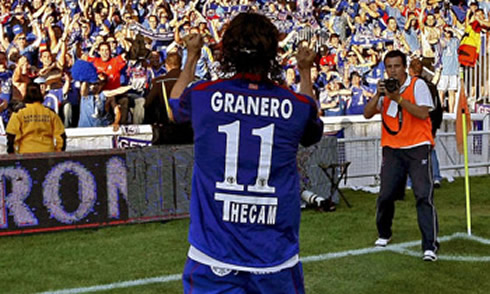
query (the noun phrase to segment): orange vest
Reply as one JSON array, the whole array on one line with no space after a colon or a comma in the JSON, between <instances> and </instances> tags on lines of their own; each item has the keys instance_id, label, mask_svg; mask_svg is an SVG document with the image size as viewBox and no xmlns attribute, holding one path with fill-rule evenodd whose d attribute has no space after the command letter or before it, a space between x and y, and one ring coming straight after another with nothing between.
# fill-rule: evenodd
<instances>
[{"instance_id":1,"label":"orange vest","mask_svg":"<svg viewBox=\"0 0 490 294\"><path fill-rule=\"evenodd\" d=\"M386 114L387 111L392 100L384 96L383 103L382 118L391 131L399 131L396 135L390 134L382 124L381 143L382 147L400 148L412 146L425 142L429 142L434 145L433 137L431 131L432 128L430 118L420 119L410 114L405 108L401 107L402 115L402 126L400 131L399 128L399 113L397 113L396 117L392 117ZM410 85L400 94L402 98L409 101L416 105L414 93L415 83L418 78L412 77Z\"/></svg>"}]
</instances>

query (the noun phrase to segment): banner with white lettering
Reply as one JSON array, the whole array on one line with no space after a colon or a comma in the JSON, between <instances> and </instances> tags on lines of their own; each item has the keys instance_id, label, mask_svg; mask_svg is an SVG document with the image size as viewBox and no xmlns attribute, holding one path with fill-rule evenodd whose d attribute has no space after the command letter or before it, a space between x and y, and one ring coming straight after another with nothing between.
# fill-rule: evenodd
<instances>
[{"instance_id":1,"label":"banner with white lettering","mask_svg":"<svg viewBox=\"0 0 490 294\"><path fill-rule=\"evenodd\" d=\"M123 148L142 147L151 146L151 141L138 139L133 138L124 136L114 136L113 141L113 148Z\"/></svg>"},{"instance_id":2,"label":"banner with white lettering","mask_svg":"<svg viewBox=\"0 0 490 294\"><path fill-rule=\"evenodd\" d=\"M475 104L475 112L478 113L486 113L484 114L490 113L490 104Z\"/></svg>"},{"instance_id":3,"label":"banner with white lettering","mask_svg":"<svg viewBox=\"0 0 490 294\"><path fill-rule=\"evenodd\" d=\"M0 236L103 226L184 217L188 216L188 202L190 198L190 186L181 183L190 183L192 160L192 154L183 149L177 152L172 152L163 147L150 147L144 152L134 149L81 152L73 152L0 157ZM138 160L137 155L145 154L146 160ZM161 190L152 190L158 182ZM129 197L128 191L138 191ZM127 159L133 160L127 165Z\"/></svg>"}]
</instances>

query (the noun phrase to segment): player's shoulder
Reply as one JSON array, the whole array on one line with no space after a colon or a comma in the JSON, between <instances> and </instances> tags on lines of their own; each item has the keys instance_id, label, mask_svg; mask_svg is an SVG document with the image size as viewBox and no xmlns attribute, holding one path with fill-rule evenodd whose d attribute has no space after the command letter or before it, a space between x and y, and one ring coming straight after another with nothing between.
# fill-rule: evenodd
<instances>
[{"instance_id":1,"label":"player's shoulder","mask_svg":"<svg viewBox=\"0 0 490 294\"><path fill-rule=\"evenodd\" d=\"M311 105L316 106L316 102L315 99L309 96L304 94L298 93L290 89L286 86L284 85L280 85L276 84L277 87L283 92L288 95L293 97L296 101L307 104Z\"/></svg>"},{"instance_id":2,"label":"player's shoulder","mask_svg":"<svg viewBox=\"0 0 490 294\"><path fill-rule=\"evenodd\" d=\"M192 82L188 85L187 89L197 91L203 91L211 89L214 86L219 85L225 82L227 80L220 79L218 79L213 81L207 80L196 80Z\"/></svg>"}]
</instances>

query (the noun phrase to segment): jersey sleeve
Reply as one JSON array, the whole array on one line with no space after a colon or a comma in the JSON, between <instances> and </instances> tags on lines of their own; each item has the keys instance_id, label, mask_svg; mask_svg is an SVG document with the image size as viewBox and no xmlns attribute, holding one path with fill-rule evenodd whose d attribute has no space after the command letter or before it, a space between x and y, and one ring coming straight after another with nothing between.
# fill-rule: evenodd
<instances>
[{"instance_id":1,"label":"jersey sleeve","mask_svg":"<svg viewBox=\"0 0 490 294\"><path fill-rule=\"evenodd\" d=\"M433 110L434 106L432 99L432 96L428 87L426 83L421 79L417 79L416 83L415 84L414 91L415 101L418 106L426 106L430 108L429 110Z\"/></svg>"},{"instance_id":2,"label":"jersey sleeve","mask_svg":"<svg viewBox=\"0 0 490 294\"><path fill-rule=\"evenodd\" d=\"M16 135L16 136L21 134L20 129L20 120L17 113L13 113L7 125L6 132L7 133L11 134Z\"/></svg>"}]
</instances>

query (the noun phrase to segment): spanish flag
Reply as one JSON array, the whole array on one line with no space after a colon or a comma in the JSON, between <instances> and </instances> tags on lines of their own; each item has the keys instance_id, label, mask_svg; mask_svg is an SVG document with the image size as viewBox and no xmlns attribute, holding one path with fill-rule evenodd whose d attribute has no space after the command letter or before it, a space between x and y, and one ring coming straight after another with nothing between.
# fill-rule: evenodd
<instances>
[{"instance_id":1,"label":"spanish flag","mask_svg":"<svg viewBox=\"0 0 490 294\"><path fill-rule=\"evenodd\" d=\"M458 49L458 59L461 65L469 67L474 67L478 58L481 46L481 39L480 32L482 29L482 27L477 20L466 26L464 35L461 40L460 45Z\"/></svg>"}]
</instances>

